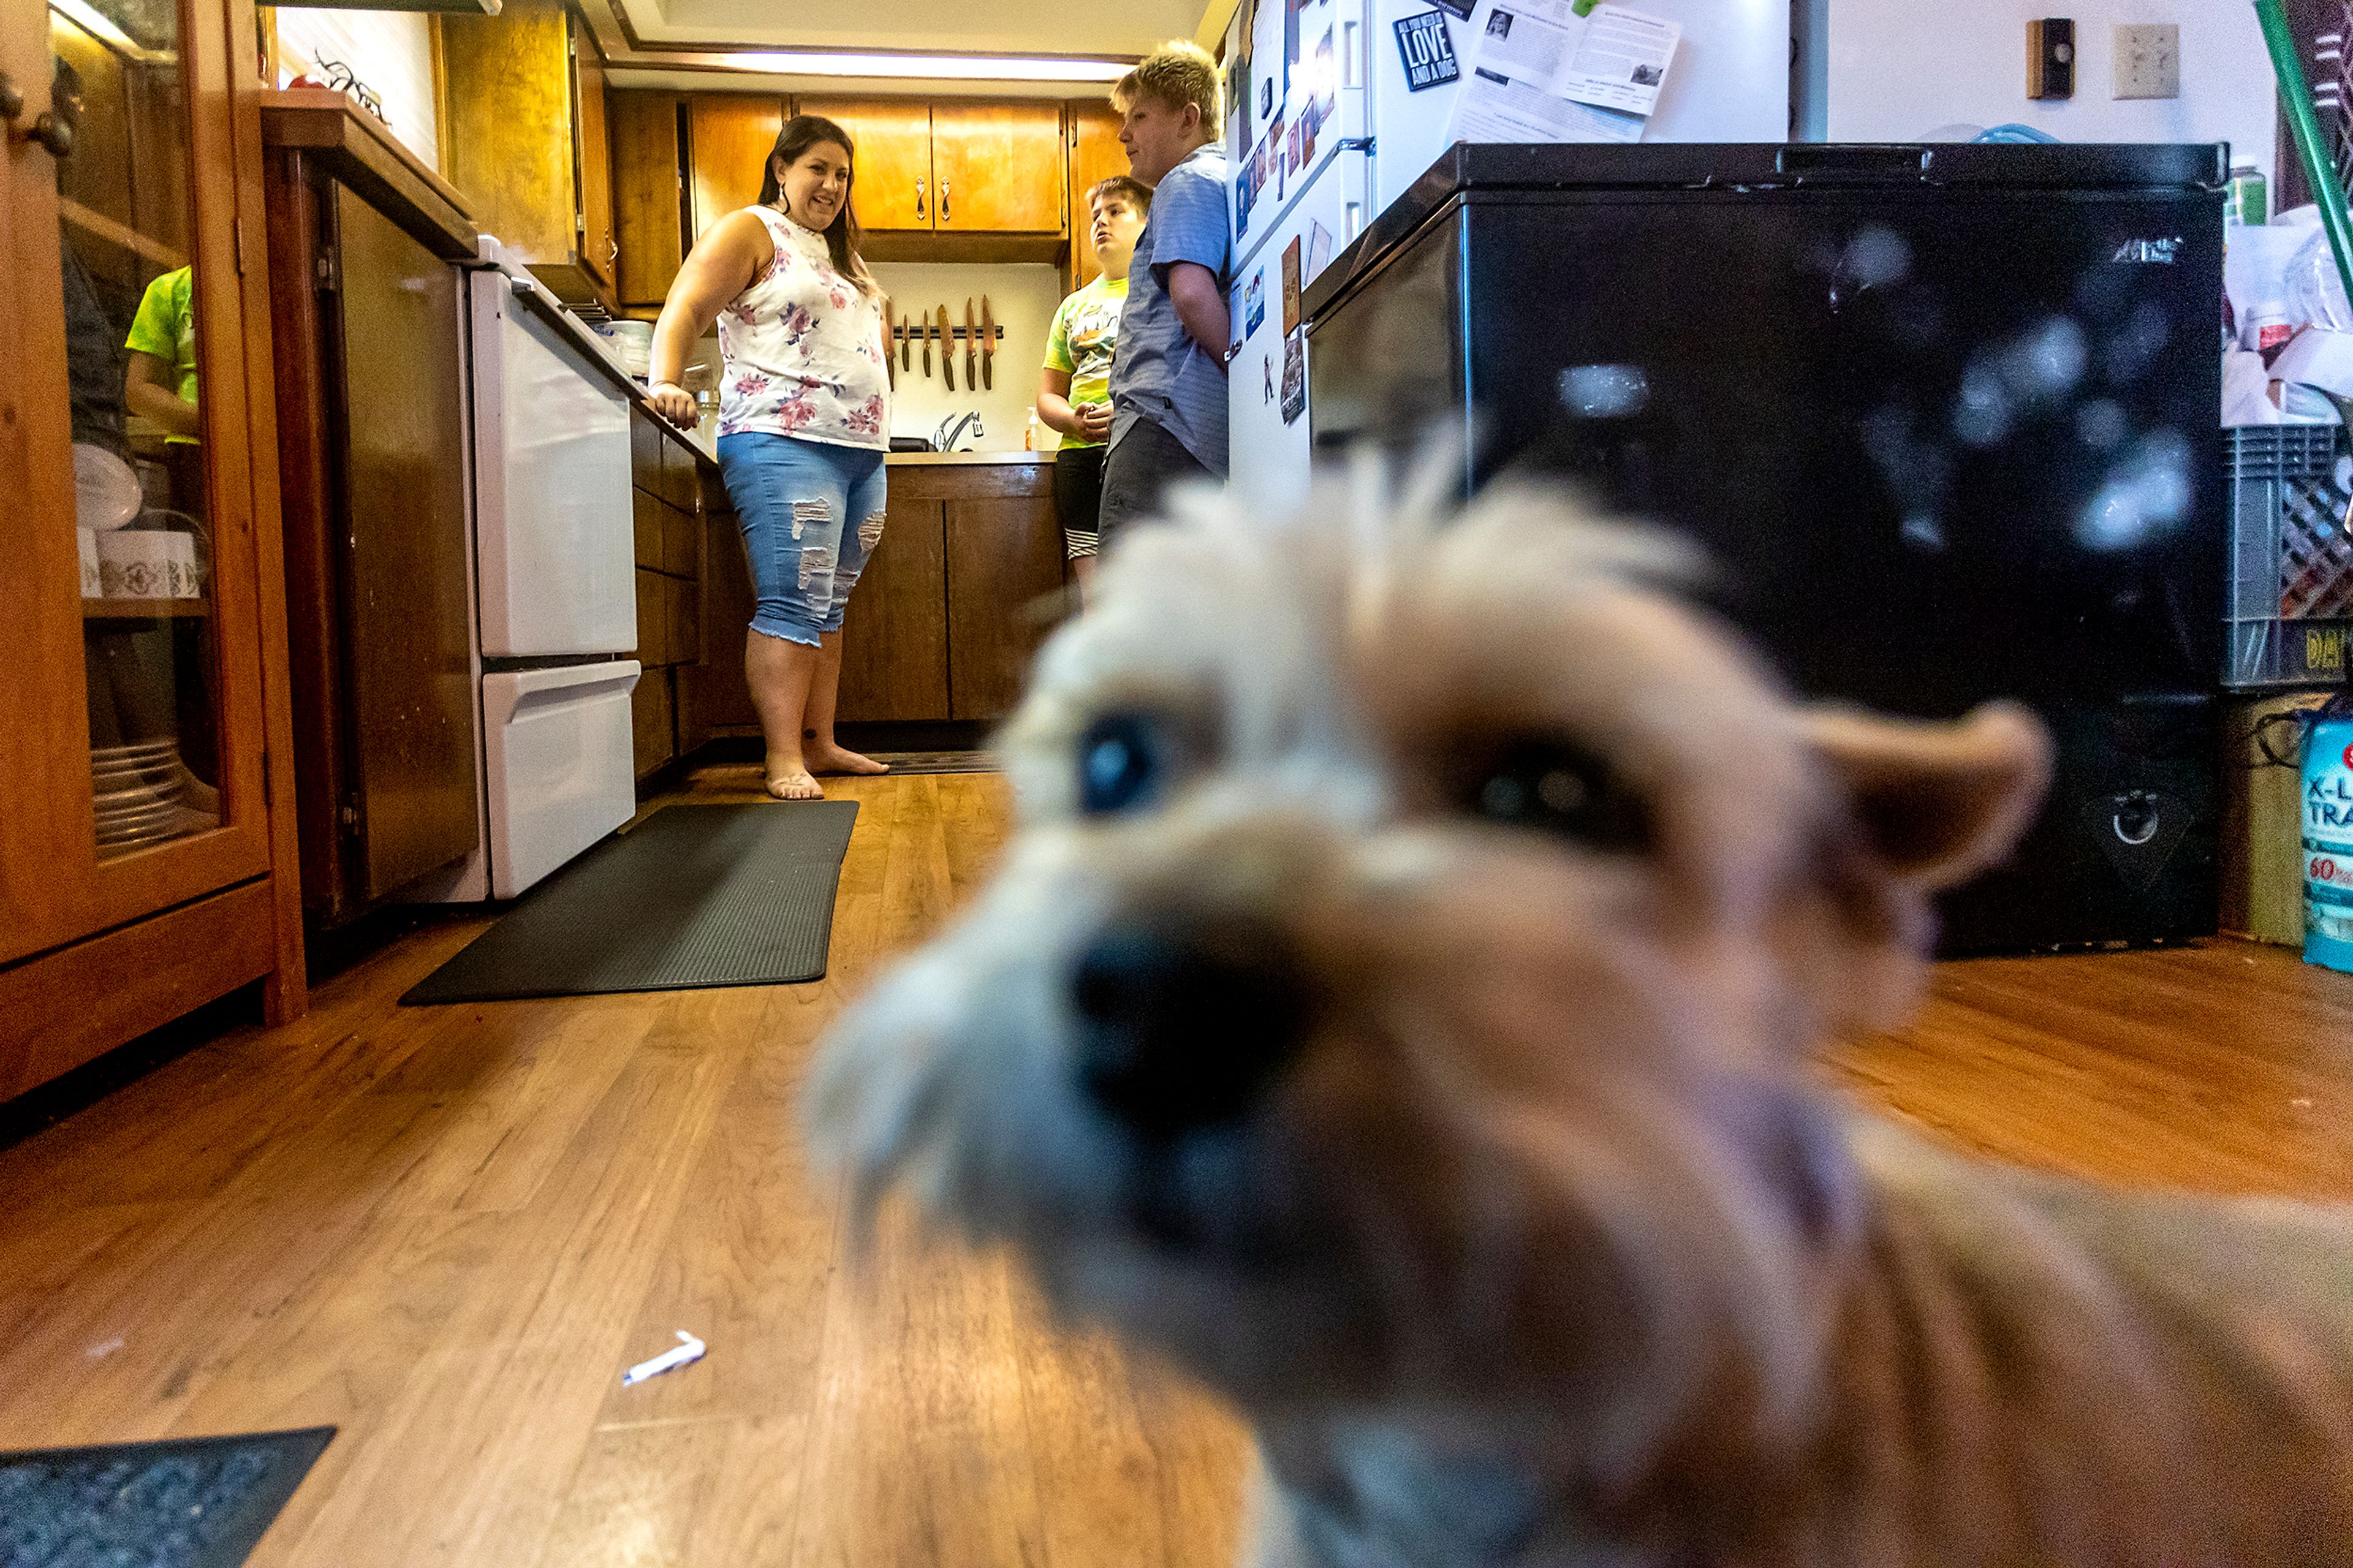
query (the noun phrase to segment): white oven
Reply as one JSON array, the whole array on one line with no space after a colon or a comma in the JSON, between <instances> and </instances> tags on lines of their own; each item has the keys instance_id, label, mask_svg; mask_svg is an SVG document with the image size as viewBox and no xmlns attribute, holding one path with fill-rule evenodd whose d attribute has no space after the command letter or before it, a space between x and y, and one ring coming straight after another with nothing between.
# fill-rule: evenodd
<instances>
[{"instance_id":1,"label":"white oven","mask_svg":"<svg viewBox=\"0 0 2353 1568\"><path fill-rule=\"evenodd\" d=\"M629 655L637 645L628 408L618 367L492 239L483 239L484 265L468 273L471 449L470 523L475 626L475 700L481 732L480 848L428 890L430 901L470 901L516 896L624 824L635 811L630 695L641 668Z\"/></svg>"}]
</instances>

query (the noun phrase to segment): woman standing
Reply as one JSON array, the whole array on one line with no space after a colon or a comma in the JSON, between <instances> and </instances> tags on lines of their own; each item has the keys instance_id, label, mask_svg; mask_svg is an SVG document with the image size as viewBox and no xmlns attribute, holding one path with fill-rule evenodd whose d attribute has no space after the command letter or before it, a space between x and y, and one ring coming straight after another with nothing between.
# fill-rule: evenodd
<instances>
[{"instance_id":1,"label":"woman standing","mask_svg":"<svg viewBox=\"0 0 2353 1568\"><path fill-rule=\"evenodd\" d=\"M821 799L815 773L882 773L886 767L835 743L833 729L845 606L884 527L890 353L885 300L857 253L860 229L851 209L852 139L834 121L802 114L785 123L768 159L760 205L728 215L702 236L682 265L659 317L651 344L652 403L669 419L691 426L695 400L677 384L689 350L716 319L723 363L717 457L743 531L758 599L744 649L747 680L765 733L767 792L781 799Z\"/></svg>"}]
</instances>

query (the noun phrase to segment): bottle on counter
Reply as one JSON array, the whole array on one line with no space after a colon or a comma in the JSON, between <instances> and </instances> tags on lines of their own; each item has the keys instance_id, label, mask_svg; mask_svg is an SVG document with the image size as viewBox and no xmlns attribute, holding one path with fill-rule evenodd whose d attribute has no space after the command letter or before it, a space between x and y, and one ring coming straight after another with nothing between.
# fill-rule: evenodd
<instances>
[{"instance_id":1,"label":"bottle on counter","mask_svg":"<svg viewBox=\"0 0 2353 1568\"><path fill-rule=\"evenodd\" d=\"M2241 339L2242 346L2251 351L2267 353L2286 343L2294 332L2284 300L2268 300L2251 307L2241 319Z\"/></svg>"},{"instance_id":2,"label":"bottle on counter","mask_svg":"<svg viewBox=\"0 0 2353 1568\"><path fill-rule=\"evenodd\" d=\"M2260 169L2253 164L2242 164L2232 168L2227 191L2225 207L2225 224L2262 226L2269 222L2267 183Z\"/></svg>"}]
</instances>

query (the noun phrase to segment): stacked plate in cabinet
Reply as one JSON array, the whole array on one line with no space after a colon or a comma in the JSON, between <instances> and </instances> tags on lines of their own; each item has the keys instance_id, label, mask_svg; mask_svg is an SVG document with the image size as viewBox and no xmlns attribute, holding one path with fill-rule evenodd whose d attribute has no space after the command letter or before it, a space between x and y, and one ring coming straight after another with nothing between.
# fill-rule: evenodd
<instances>
[{"instance_id":1,"label":"stacked plate in cabinet","mask_svg":"<svg viewBox=\"0 0 2353 1568\"><path fill-rule=\"evenodd\" d=\"M213 825L213 817L183 805L188 776L180 761L177 740L169 738L92 749L92 783L95 799L97 844L102 853L116 853L180 837Z\"/></svg>"}]
</instances>

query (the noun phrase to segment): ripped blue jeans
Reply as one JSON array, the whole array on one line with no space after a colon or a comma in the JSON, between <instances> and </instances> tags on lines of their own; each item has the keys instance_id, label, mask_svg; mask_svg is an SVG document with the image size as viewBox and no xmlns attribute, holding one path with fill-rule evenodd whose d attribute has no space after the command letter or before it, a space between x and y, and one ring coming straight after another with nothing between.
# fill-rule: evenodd
<instances>
[{"instance_id":1,"label":"ripped blue jeans","mask_svg":"<svg viewBox=\"0 0 2353 1568\"><path fill-rule=\"evenodd\" d=\"M724 435L716 442L720 465L743 534L758 601L750 626L765 635L816 647L822 634L839 631L848 600L882 532L887 505L884 452L763 432Z\"/></svg>"}]
</instances>

